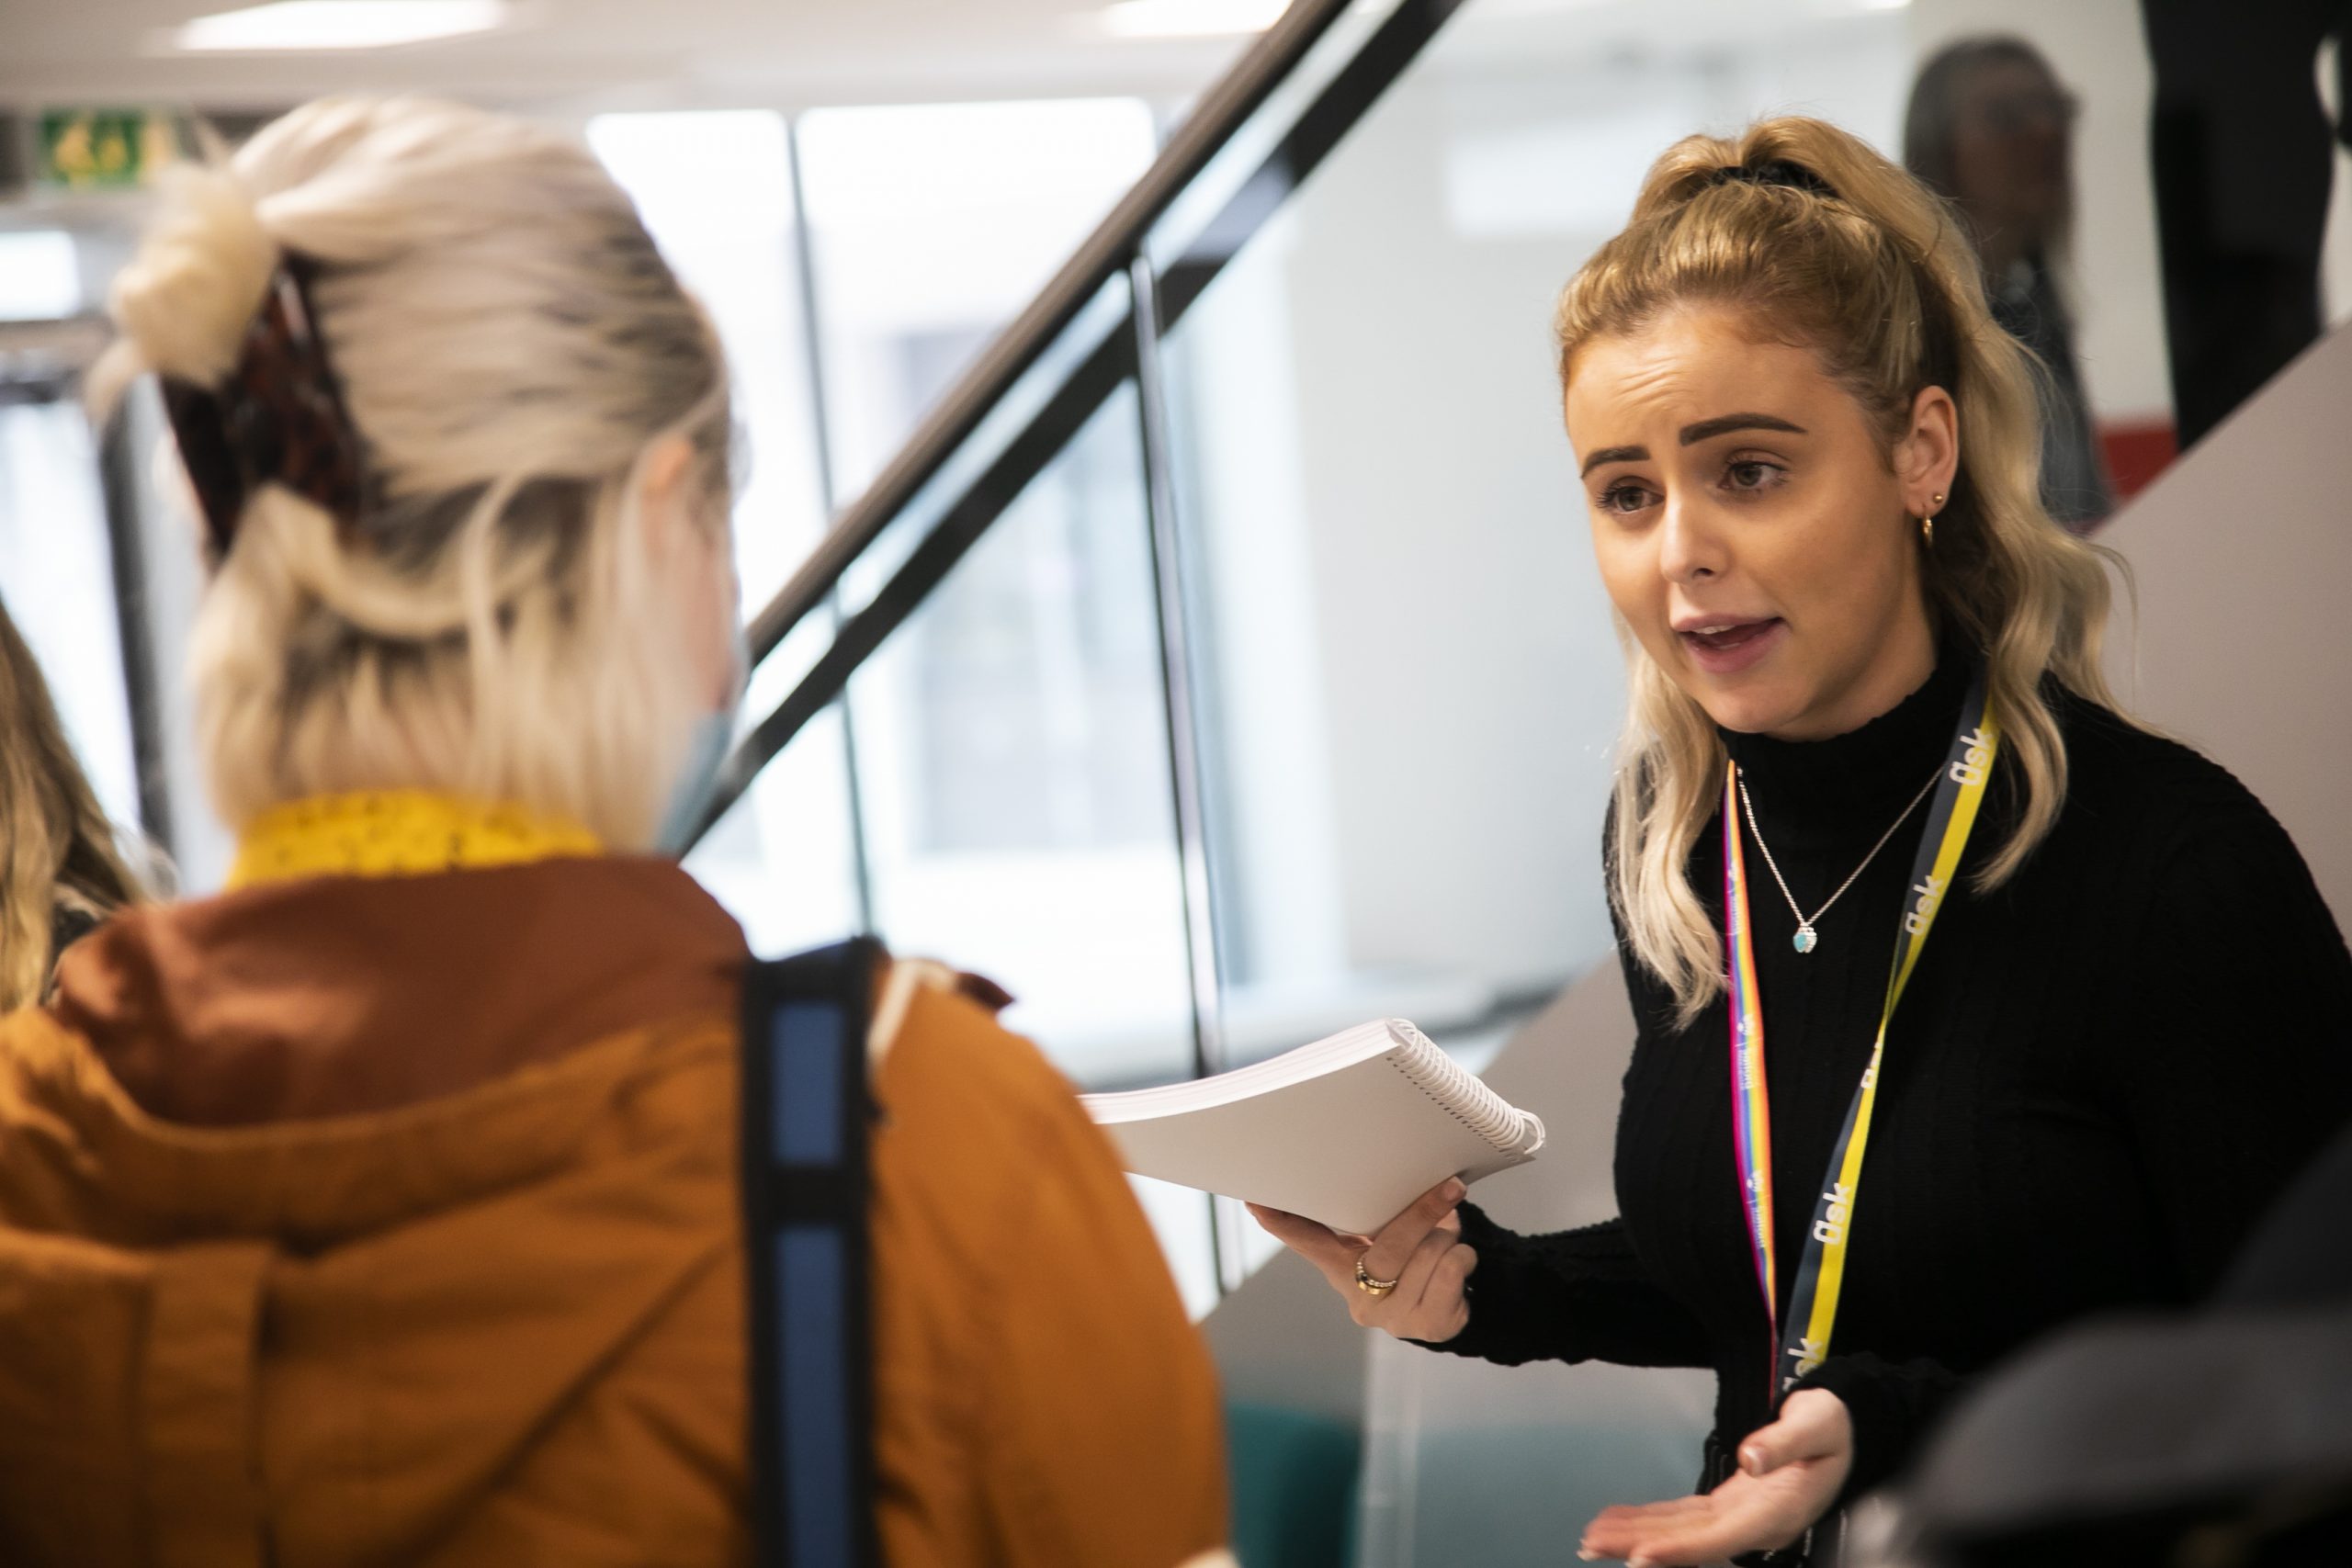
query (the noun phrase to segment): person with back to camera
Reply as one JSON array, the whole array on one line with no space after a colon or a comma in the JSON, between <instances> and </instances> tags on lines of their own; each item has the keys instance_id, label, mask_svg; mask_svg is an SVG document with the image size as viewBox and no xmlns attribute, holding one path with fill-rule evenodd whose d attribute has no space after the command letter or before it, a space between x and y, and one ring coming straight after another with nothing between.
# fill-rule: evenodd
<instances>
[{"instance_id":1,"label":"person with back to camera","mask_svg":"<svg viewBox=\"0 0 2352 1568\"><path fill-rule=\"evenodd\" d=\"M231 892L119 919L69 953L51 1005L0 1021L0 1558L13 1565L721 1564L749 1562L745 1269L735 1154L741 931L665 853L707 798L706 759L741 684L729 536L730 401L718 345L618 189L574 140L454 105L355 100L312 104L267 127L225 168L185 176L115 293L124 343L111 374L158 373L208 525L211 564L190 665L214 800L241 837ZM1062 1079L960 986L904 964L876 975L881 1025L871 1142L876 1507L883 1559L896 1565L1228 1562L1214 1376L1130 1190Z\"/></svg>"},{"instance_id":2,"label":"person with back to camera","mask_svg":"<svg viewBox=\"0 0 2352 1568\"><path fill-rule=\"evenodd\" d=\"M1822 122L1788 118L1672 147L1651 170L1631 221L1568 284L1557 317L1565 412L1603 580L1626 631L1630 712L1605 844L1608 885L1637 1028L1615 1150L1620 1219L1553 1235L1504 1232L1447 1182L1369 1239L1264 1211L1261 1222L1316 1264L1363 1323L1467 1357L1712 1367L1719 1396L1700 1495L1605 1511L1586 1529L1581 1554L1647 1564L1829 1561L1841 1505L1894 1472L1962 1382L2048 1328L2103 1307L2194 1301L2216 1280L2254 1218L2352 1110L2352 957L2288 834L2222 767L2118 716L2098 665L2109 597L2103 553L2056 527L2037 501L2035 397L2019 346L1989 321L1973 257L1933 196L1858 140Z\"/></svg>"},{"instance_id":3,"label":"person with back to camera","mask_svg":"<svg viewBox=\"0 0 2352 1568\"><path fill-rule=\"evenodd\" d=\"M73 752L38 661L6 610L0 605L0 1013L37 1001L46 993L59 954L117 909L141 897L140 884L115 843L114 831Z\"/></svg>"}]
</instances>

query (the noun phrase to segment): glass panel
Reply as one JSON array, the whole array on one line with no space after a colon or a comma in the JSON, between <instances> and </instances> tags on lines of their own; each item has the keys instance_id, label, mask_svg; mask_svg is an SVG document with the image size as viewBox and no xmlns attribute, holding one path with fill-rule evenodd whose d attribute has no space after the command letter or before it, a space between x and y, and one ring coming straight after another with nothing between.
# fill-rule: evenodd
<instances>
[{"instance_id":1,"label":"glass panel","mask_svg":"<svg viewBox=\"0 0 2352 1568\"><path fill-rule=\"evenodd\" d=\"M1267 95L1259 107L1211 156L1198 175L1180 193L1147 238L1144 251L1156 273L1166 275L1182 255L1204 247L1230 251L1214 227L1217 216L1252 187L1266 203L1280 204L1293 171L1282 167L1271 183L1262 178L1269 156L1299 124L1306 110L1362 53L1370 39L1397 8L1396 0L1359 0L1333 20Z\"/></svg>"},{"instance_id":2,"label":"glass panel","mask_svg":"<svg viewBox=\"0 0 2352 1568\"><path fill-rule=\"evenodd\" d=\"M868 482L989 337L1023 309L1150 163L1156 130L1148 107L1139 99L1114 98L839 108L811 111L797 121L824 333L824 361L837 472L844 499Z\"/></svg>"},{"instance_id":3,"label":"glass panel","mask_svg":"<svg viewBox=\"0 0 2352 1568\"><path fill-rule=\"evenodd\" d=\"M111 551L92 432L79 407L70 402L0 403L0 597L42 668L68 735L103 808L118 826L135 832L141 821L136 766L118 619Z\"/></svg>"},{"instance_id":4,"label":"glass panel","mask_svg":"<svg viewBox=\"0 0 2352 1568\"><path fill-rule=\"evenodd\" d=\"M1197 1322L1214 1309L1220 1298L1210 1200L1196 1190L1147 1178L1130 1177L1129 1181L1158 1237L1163 1254L1190 1316ZM1216 1204L1221 1215L1233 1208L1225 1200L1217 1200Z\"/></svg>"},{"instance_id":5,"label":"glass panel","mask_svg":"<svg viewBox=\"0 0 2352 1568\"><path fill-rule=\"evenodd\" d=\"M798 290L790 162L784 119L771 111L610 114L589 122L591 146L632 198L672 267L710 311L729 356L739 419L750 446L737 505L737 551L745 605L753 609L769 599L820 536L827 516L820 487Z\"/></svg>"},{"instance_id":6,"label":"glass panel","mask_svg":"<svg viewBox=\"0 0 2352 1568\"><path fill-rule=\"evenodd\" d=\"M852 682L876 925L899 953L936 955L999 980L1019 998L1004 1021L1033 1038L1083 1089L1127 1088L1189 1077L1193 1068L1181 871L1175 840L1153 582L1133 382L1125 382ZM1207 1200L1196 1192L1138 1180L1136 1190L1194 1315L1214 1304L1216 1291Z\"/></svg>"},{"instance_id":7,"label":"glass panel","mask_svg":"<svg viewBox=\"0 0 2352 1568\"><path fill-rule=\"evenodd\" d=\"M1081 406L1081 385L1102 396L1132 363L1128 280L1123 276L1110 279L1077 310L1071 321L989 408L929 481L919 488L842 576L840 598L844 614L862 609L914 549L967 494L1001 488L986 479L991 468L1019 446L1026 446L1033 425L1070 423L1057 403ZM1073 425L1057 435L1035 437L1049 451L1065 445L1076 430Z\"/></svg>"},{"instance_id":8,"label":"glass panel","mask_svg":"<svg viewBox=\"0 0 2352 1568\"><path fill-rule=\"evenodd\" d=\"M205 585L193 491L179 469L159 390L151 378L130 388L119 417L123 423L115 437L130 458L118 468L127 486L126 506L138 529L143 594L140 605L155 669L150 676L157 707L163 784L168 808L174 887L182 896L199 897L220 889L233 859L233 839L212 808L206 767L197 736L193 695L183 668ZM128 255L127 241L115 254Z\"/></svg>"},{"instance_id":9,"label":"glass panel","mask_svg":"<svg viewBox=\"0 0 2352 1568\"><path fill-rule=\"evenodd\" d=\"M1193 1069L1180 873L1172 826L1163 703L1134 393L1130 383L1115 394L852 682L877 924L901 952L930 952L988 973L1023 998L1007 1021L1035 1035L1071 1076L1089 1087L1125 1087L1186 1077Z\"/></svg>"},{"instance_id":10,"label":"glass panel","mask_svg":"<svg viewBox=\"0 0 2352 1568\"><path fill-rule=\"evenodd\" d=\"M746 615L769 599L820 537L824 525L798 288L790 158L784 120L769 111L610 114L590 122L590 144L633 198L669 262L711 312L729 358L739 421L749 448L736 508L737 555ZM775 954L840 939L862 927L845 728L837 707L811 724L693 852L687 867L743 923L755 951ZM830 636L830 620L818 616L758 671L743 710L748 720L770 710Z\"/></svg>"},{"instance_id":11,"label":"glass panel","mask_svg":"<svg viewBox=\"0 0 2352 1568\"><path fill-rule=\"evenodd\" d=\"M1617 225L1647 158L1711 112L1703 85L1674 76L1618 87L1594 69L1571 91L1524 55L1560 18L1509 16L1502 38L1481 34L1464 14L1170 333L1168 356L1180 478L1203 625L1211 833L1229 1051L1241 1061L1384 1012L1412 1017L1442 1040L1521 1010L1609 953L1597 842L1623 687L1614 633L1576 507L1544 339L1550 300L1577 258Z\"/></svg>"},{"instance_id":12,"label":"glass panel","mask_svg":"<svg viewBox=\"0 0 2352 1568\"><path fill-rule=\"evenodd\" d=\"M756 776L751 787L685 859L685 867L743 926L753 952L771 957L839 941L864 928L857 895L854 828L839 704L817 716L802 733Z\"/></svg>"}]
</instances>

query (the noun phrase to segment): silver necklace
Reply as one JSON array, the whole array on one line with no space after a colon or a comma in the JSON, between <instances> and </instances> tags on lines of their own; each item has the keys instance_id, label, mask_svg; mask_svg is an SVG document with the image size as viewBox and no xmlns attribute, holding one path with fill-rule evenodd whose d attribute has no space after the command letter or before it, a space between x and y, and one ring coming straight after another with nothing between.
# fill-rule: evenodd
<instances>
[{"instance_id":1,"label":"silver necklace","mask_svg":"<svg viewBox=\"0 0 2352 1568\"><path fill-rule=\"evenodd\" d=\"M1815 923L1847 892L1890 839L1927 796L1943 773L1940 763L1916 796L1834 893L1810 918L1806 917L1789 888L1758 828L1743 772L1738 778L1739 794L1752 834L1799 925L1792 942L1799 954L1809 953L1818 943Z\"/></svg>"}]
</instances>

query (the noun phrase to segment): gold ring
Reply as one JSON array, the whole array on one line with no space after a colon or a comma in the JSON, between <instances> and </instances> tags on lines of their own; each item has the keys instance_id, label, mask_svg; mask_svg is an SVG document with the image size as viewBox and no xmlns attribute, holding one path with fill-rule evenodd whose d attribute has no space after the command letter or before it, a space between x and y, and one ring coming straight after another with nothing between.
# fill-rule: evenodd
<instances>
[{"instance_id":1,"label":"gold ring","mask_svg":"<svg viewBox=\"0 0 2352 1568\"><path fill-rule=\"evenodd\" d=\"M1399 1280L1395 1279L1385 1280L1374 1279L1367 1269L1363 1257L1359 1257L1355 1268L1355 1281L1358 1288L1366 1293L1374 1297L1385 1297L1396 1289Z\"/></svg>"}]
</instances>

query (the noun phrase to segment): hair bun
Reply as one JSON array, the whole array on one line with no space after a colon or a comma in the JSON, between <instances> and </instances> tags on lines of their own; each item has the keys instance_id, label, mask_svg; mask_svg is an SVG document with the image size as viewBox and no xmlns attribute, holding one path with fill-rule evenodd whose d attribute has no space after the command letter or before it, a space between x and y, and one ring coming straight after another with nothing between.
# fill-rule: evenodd
<instances>
[{"instance_id":1,"label":"hair bun","mask_svg":"<svg viewBox=\"0 0 2352 1568\"><path fill-rule=\"evenodd\" d=\"M127 371L144 369L210 388L234 368L247 328L259 309L278 258L277 247L259 220L252 197L236 176L225 170L184 166L166 171L160 191L160 208L134 258L119 274L110 295L111 313L138 363Z\"/></svg>"}]
</instances>

